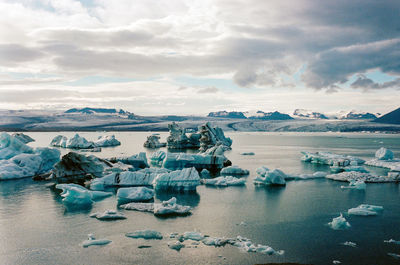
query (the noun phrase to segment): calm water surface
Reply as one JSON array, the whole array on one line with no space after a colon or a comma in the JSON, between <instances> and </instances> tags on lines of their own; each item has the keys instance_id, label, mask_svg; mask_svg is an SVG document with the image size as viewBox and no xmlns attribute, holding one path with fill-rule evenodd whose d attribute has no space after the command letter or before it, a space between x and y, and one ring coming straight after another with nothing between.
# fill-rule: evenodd
<instances>
[{"instance_id":1,"label":"calm water surface","mask_svg":"<svg viewBox=\"0 0 400 265\"><path fill-rule=\"evenodd\" d=\"M123 211L128 219L106 223L87 216L93 212L116 208L115 196L93 204L91 209L70 212L65 210L59 195L46 188L44 182L34 182L29 179L6 181L0 182L0 264L248 264L278 262L294 262L318 264L332 264L332 260L339 260L344 264L396 264L396 260L388 256L388 252L400 253L400 245L383 244L383 240L393 238L400 241L400 221L399 186L395 184L367 184L367 191L341 190L342 183L326 180L292 181L282 188L255 187L252 183L256 168L263 165L273 168L279 168L288 173L308 173L320 170L327 171L326 167L302 163L300 151L331 151L337 153L355 155L366 159L371 158L379 147L384 146L394 151L396 157L400 157L400 136L375 134L301 133L227 133L233 140L233 149L225 154L234 164L251 171L246 187L230 187L221 189L199 186L196 194L157 194L156 201L177 197L178 203L193 206L192 216L163 219L155 217L151 214L132 211ZM126 238L123 234L140 229L155 229L166 235L172 232L199 231L210 236L233 237L239 235L249 238L255 243L264 244L285 252L284 256L269 256L253 253L245 253L232 246L216 248L202 245L190 247L189 240L184 243L189 246L177 252L167 247L168 238L158 241ZM93 154L103 157L135 154L141 151L152 152L141 147L149 133L135 132L114 132L123 145L118 147L104 148L102 152ZM346 216L352 227L345 231L334 231L326 225L334 217L362 203L382 205L385 209L382 215L371 217ZM89 233L94 233L97 238L106 238L113 241L109 245L83 248L79 245ZM56 133L26 133L37 140L31 146L47 146ZM92 141L102 133L79 133ZM341 245L345 241L357 242L358 247L354 248ZM240 152L255 152L255 156L241 156ZM152 248L137 248L141 245L148 245ZM161 133L162 139L166 139L167 133ZM384 170L373 169L382 175ZM63 135L72 136L70 131ZM239 225L243 221L247 225Z\"/></svg>"}]
</instances>

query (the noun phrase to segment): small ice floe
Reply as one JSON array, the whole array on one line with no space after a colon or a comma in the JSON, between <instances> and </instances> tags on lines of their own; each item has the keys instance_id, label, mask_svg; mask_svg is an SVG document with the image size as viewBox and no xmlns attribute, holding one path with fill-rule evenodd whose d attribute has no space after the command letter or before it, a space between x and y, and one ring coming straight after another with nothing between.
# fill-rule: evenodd
<instances>
[{"instance_id":1,"label":"small ice floe","mask_svg":"<svg viewBox=\"0 0 400 265\"><path fill-rule=\"evenodd\" d=\"M97 213L97 212L90 215L90 217L95 218L96 218L99 220L113 220L126 219L126 217L121 213L116 212L118 211L110 210L106 210L105 212L101 213Z\"/></svg>"},{"instance_id":2,"label":"small ice floe","mask_svg":"<svg viewBox=\"0 0 400 265\"><path fill-rule=\"evenodd\" d=\"M162 203L155 203L154 206L154 215L185 215L190 213L191 207L189 206L184 206L176 203L176 201L177 201L175 197L172 197L171 199L167 201L163 201Z\"/></svg>"},{"instance_id":3,"label":"small ice floe","mask_svg":"<svg viewBox=\"0 0 400 265\"><path fill-rule=\"evenodd\" d=\"M106 135L102 136L99 136L97 140L94 141L94 143L96 147L104 147L117 146L121 145L121 142L116 139L114 135Z\"/></svg>"},{"instance_id":4,"label":"small ice floe","mask_svg":"<svg viewBox=\"0 0 400 265\"><path fill-rule=\"evenodd\" d=\"M224 246L230 242L231 242L232 239L221 238L215 237L205 237L202 241L203 244L209 246L216 246L214 247Z\"/></svg>"},{"instance_id":5,"label":"small ice floe","mask_svg":"<svg viewBox=\"0 0 400 265\"><path fill-rule=\"evenodd\" d=\"M275 185L282 186L286 185L285 177L286 178L287 177L285 173L278 169L272 170L272 171L267 168L268 167L262 166L256 170L257 175L253 182L257 185Z\"/></svg>"},{"instance_id":6,"label":"small ice floe","mask_svg":"<svg viewBox=\"0 0 400 265\"><path fill-rule=\"evenodd\" d=\"M151 200L154 196L154 190L149 188L143 187L132 187L130 188L122 188L118 189L117 194L118 201L121 203L126 202L139 202Z\"/></svg>"},{"instance_id":7,"label":"small ice floe","mask_svg":"<svg viewBox=\"0 0 400 265\"><path fill-rule=\"evenodd\" d=\"M388 239L390 240L384 240L384 243L389 243L396 244L400 245L400 241L397 241L393 239Z\"/></svg>"},{"instance_id":8,"label":"small ice floe","mask_svg":"<svg viewBox=\"0 0 400 265\"><path fill-rule=\"evenodd\" d=\"M188 240L188 239L196 241L200 241L204 239L204 237L201 233L193 231L188 231L190 232L184 232L183 236L184 240Z\"/></svg>"},{"instance_id":9,"label":"small ice floe","mask_svg":"<svg viewBox=\"0 0 400 265\"><path fill-rule=\"evenodd\" d=\"M377 167L387 168L394 171L400 171L400 160L394 158L394 155L392 151L383 147L376 151L375 155L375 159L370 160L365 163L367 165Z\"/></svg>"},{"instance_id":10,"label":"small ice floe","mask_svg":"<svg viewBox=\"0 0 400 265\"><path fill-rule=\"evenodd\" d=\"M392 253L387 253L388 255L396 259L400 259L400 254Z\"/></svg>"},{"instance_id":11,"label":"small ice floe","mask_svg":"<svg viewBox=\"0 0 400 265\"><path fill-rule=\"evenodd\" d=\"M92 234L88 234L88 239L82 242L82 247L86 248L90 246L99 245L106 245L112 242L111 240L105 239L95 239L94 235Z\"/></svg>"},{"instance_id":12,"label":"small ice floe","mask_svg":"<svg viewBox=\"0 0 400 265\"><path fill-rule=\"evenodd\" d=\"M238 178L231 176L221 176L216 178L210 179L203 179L201 180L203 184L213 186L225 187L228 186L241 186L246 184L246 179L244 178Z\"/></svg>"},{"instance_id":13,"label":"small ice floe","mask_svg":"<svg viewBox=\"0 0 400 265\"><path fill-rule=\"evenodd\" d=\"M195 191L197 186L200 185L200 177L197 170L193 167L187 168L157 175L153 182L153 187L154 185L155 190L163 190L184 191Z\"/></svg>"},{"instance_id":14,"label":"small ice floe","mask_svg":"<svg viewBox=\"0 0 400 265\"><path fill-rule=\"evenodd\" d=\"M342 262L338 260L333 260L332 263L335 264L341 264Z\"/></svg>"},{"instance_id":15,"label":"small ice floe","mask_svg":"<svg viewBox=\"0 0 400 265\"><path fill-rule=\"evenodd\" d=\"M328 179L332 179L332 180L348 182L353 181L357 181L357 180L366 182L367 183L379 183L398 182L400 179L400 174L388 174L388 176L380 176L374 175L370 173L365 173L353 171L349 171L351 172L343 172L336 174L330 174L325 177Z\"/></svg>"},{"instance_id":16,"label":"small ice floe","mask_svg":"<svg viewBox=\"0 0 400 265\"><path fill-rule=\"evenodd\" d=\"M175 170L192 167L194 167L199 170L205 169L221 169L225 166L229 164L230 161L222 154L218 155L211 154L205 153L192 154L186 153L175 153L167 152L165 160L164 158L163 167L168 169Z\"/></svg>"},{"instance_id":17,"label":"small ice floe","mask_svg":"<svg viewBox=\"0 0 400 265\"><path fill-rule=\"evenodd\" d=\"M148 240L152 239L156 239L161 240L163 237L161 233L157 231L153 230L138 230L133 232L127 233L125 235L126 237L135 238L135 239L142 238Z\"/></svg>"},{"instance_id":18,"label":"small ice floe","mask_svg":"<svg viewBox=\"0 0 400 265\"><path fill-rule=\"evenodd\" d=\"M340 216L332 219L332 221L327 224L333 229L336 230L342 230L350 228L351 226L343 216L341 213Z\"/></svg>"},{"instance_id":19,"label":"small ice floe","mask_svg":"<svg viewBox=\"0 0 400 265\"><path fill-rule=\"evenodd\" d=\"M375 154L375 158L379 160L392 160L394 157L394 155L392 151L383 147L381 147L381 148L377 150Z\"/></svg>"},{"instance_id":20,"label":"small ice floe","mask_svg":"<svg viewBox=\"0 0 400 265\"><path fill-rule=\"evenodd\" d=\"M180 249L185 247L185 245L179 241L172 241L168 242L168 247L174 250L179 251L180 251Z\"/></svg>"},{"instance_id":21,"label":"small ice floe","mask_svg":"<svg viewBox=\"0 0 400 265\"><path fill-rule=\"evenodd\" d=\"M144 212L154 212L154 203L127 203L129 204L125 204L118 206L126 210L132 210Z\"/></svg>"},{"instance_id":22,"label":"small ice floe","mask_svg":"<svg viewBox=\"0 0 400 265\"><path fill-rule=\"evenodd\" d=\"M352 208L348 210L348 214L350 215L367 216L374 216L383 211L383 207L381 206L377 206L365 204L361 204L355 208Z\"/></svg>"},{"instance_id":23,"label":"small ice floe","mask_svg":"<svg viewBox=\"0 0 400 265\"><path fill-rule=\"evenodd\" d=\"M147 139L143 145L144 147L149 148L157 148L166 147L167 143L162 143L158 140L160 140L160 137L158 133L156 133L147 137Z\"/></svg>"},{"instance_id":24,"label":"small ice floe","mask_svg":"<svg viewBox=\"0 0 400 265\"><path fill-rule=\"evenodd\" d=\"M284 251L282 250L276 251L272 248L270 246L258 244L256 245L248 239L244 237L238 236L237 238L232 241L233 245L239 248L240 250L248 252L255 252L263 254L274 255L283 255Z\"/></svg>"},{"instance_id":25,"label":"small ice floe","mask_svg":"<svg viewBox=\"0 0 400 265\"><path fill-rule=\"evenodd\" d=\"M350 181L350 182L348 186L341 186L342 189L349 189L364 190L366 189L366 185L364 181L360 180L354 180Z\"/></svg>"},{"instance_id":26,"label":"small ice floe","mask_svg":"<svg viewBox=\"0 0 400 265\"><path fill-rule=\"evenodd\" d=\"M253 152L242 152L244 153L240 153L240 155L249 156L253 156L256 154Z\"/></svg>"},{"instance_id":27,"label":"small ice floe","mask_svg":"<svg viewBox=\"0 0 400 265\"><path fill-rule=\"evenodd\" d=\"M357 247L357 244L353 242L349 241L345 241L347 242L342 243L342 245L352 247L354 248Z\"/></svg>"},{"instance_id":28,"label":"small ice floe","mask_svg":"<svg viewBox=\"0 0 400 265\"><path fill-rule=\"evenodd\" d=\"M351 165L360 165L364 164L364 160L356 157L345 155L336 154L328 152L318 152L314 153L308 152L300 152L304 155L301 159L302 161L311 163L328 165L331 166L336 166L345 167Z\"/></svg>"},{"instance_id":29,"label":"small ice floe","mask_svg":"<svg viewBox=\"0 0 400 265\"><path fill-rule=\"evenodd\" d=\"M102 199L111 196L112 194L111 192L93 191L87 189L79 185L75 184L57 184L54 188L62 190L61 196L63 197L62 201L66 204L75 205L91 205L94 201Z\"/></svg>"},{"instance_id":30,"label":"small ice floe","mask_svg":"<svg viewBox=\"0 0 400 265\"><path fill-rule=\"evenodd\" d=\"M249 175L249 170L243 169L237 166L230 166L223 168L220 173L222 175Z\"/></svg>"},{"instance_id":31,"label":"small ice floe","mask_svg":"<svg viewBox=\"0 0 400 265\"><path fill-rule=\"evenodd\" d=\"M312 179L325 178L325 177L327 174L327 172L318 171L311 174L298 174L300 175L292 174L286 174L285 180L307 180Z\"/></svg>"}]
</instances>

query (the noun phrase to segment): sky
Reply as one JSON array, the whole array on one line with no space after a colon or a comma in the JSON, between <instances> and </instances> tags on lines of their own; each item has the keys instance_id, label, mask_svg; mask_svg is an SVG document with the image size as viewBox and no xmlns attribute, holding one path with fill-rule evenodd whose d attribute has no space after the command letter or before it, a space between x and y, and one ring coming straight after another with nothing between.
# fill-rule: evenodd
<instances>
[{"instance_id":1,"label":"sky","mask_svg":"<svg viewBox=\"0 0 400 265\"><path fill-rule=\"evenodd\" d=\"M117 0L0 0L0 109L66 109L76 107L102 107L123 109L142 115L171 114L184 115L197 115L219 110L236 111L258 110L291 113L298 108L327 113L350 110L386 113L400 106L400 0L267 0L163 0Z\"/></svg>"}]
</instances>

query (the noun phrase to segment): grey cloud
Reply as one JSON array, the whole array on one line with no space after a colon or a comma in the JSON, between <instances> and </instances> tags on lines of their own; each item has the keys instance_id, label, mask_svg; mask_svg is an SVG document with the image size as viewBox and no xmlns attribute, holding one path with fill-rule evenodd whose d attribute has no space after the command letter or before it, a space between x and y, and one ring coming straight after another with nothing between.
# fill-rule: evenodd
<instances>
[{"instance_id":1,"label":"grey cloud","mask_svg":"<svg viewBox=\"0 0 400 265\"><path fill-rule=\"evenodd\" d=\"M197 91L197 93L201 94L216 93L219 91L218 88L214 87L209 87L207 88L202 88Z\"/></svg>"},{"instance_id":2,"label":"grey cloud","mask_svg":"<svg viewBox=\"0 0 400 265\"><path fill-rule=\"evenodd\" d=\"M371 89L380 89L391 88L395 88L399 89L400 87L400 78L398 78L392 81L388 81L383 83L378 83L369 78L364 75L359 75L358 77L351 85L352 88L358 88L366 90Z\"/></svg>"},{"instance_id":3,"label":"grey cloud","mask_svg":"<svg viewBox=\"0 0 400 265\"><path fill-rule=\"evenodd\" d=\"M0 44L0 65L16 65L19 63L24 63L26 62L35 60L40 58L44 56L44 53L43 53L36 48L25 47L25 46L17 44Z\"/></svg>"}]
</instances>

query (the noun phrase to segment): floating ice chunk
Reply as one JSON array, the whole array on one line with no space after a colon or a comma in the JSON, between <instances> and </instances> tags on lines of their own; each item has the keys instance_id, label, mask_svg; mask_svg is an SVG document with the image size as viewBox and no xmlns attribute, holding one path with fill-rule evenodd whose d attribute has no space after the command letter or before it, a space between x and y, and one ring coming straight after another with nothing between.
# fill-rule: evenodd
<instances>
[{"instance_id":1,"label":"floating ice chunk","mask_svg":"<svg viewBox=\"0 0 400 265\"><path fill-rule=\"evenodd\" d=\"M348 186L341 186L342 189L351 189L364 190L366 189L366 185L364 181L360 180L354 180L350 181L350 182Z\"/></svg>"},{"instance_id":2,"label":"floating ice chunk","mask_svg":"<svg viewBox=\"0 0 400 265\"><path fill-rule=\"evenodd\" d=\"M185 191L195 191L197 186L200 185L200 178L198 173L196 169L192 167L193 168L187 168L157 175L153 182L154 188L157 190L164 190Z\"/></svg>"},{"instance_id":3,"label":"floating ice chunk","mask_svg":"<svg viewBox=\"0 0 400 265\"><path fill-rule=\"evenodd\" d=\"M119 202L127 202L132 201L134 202L147 201L153 198L154 196L154 191L155 190L144 187L134 187L130 188L122 188L118 189L117 193L117 197Z\"/></svg>"},{"instance_id":4,"label":"floating ice chunk","mask_svg":"<svg viewBox=\"0 0 400 265\"><path fill-rule=\"evenodd\" d=\"M210 123L207 122L206 124L199 126L199 131L201 136L200 141L200 151L204 152L205 151L210 148L218 144L223 145L229 148L231 147L232 143L232 139L228 138L230 137L225 137L224 133L222 129L218 127L212 127Z\"/></svg>"},{"instance_id":5,"label":"floating ice chunk","mask_svg":"<svg viewBox=\"0 0 400 265\"><path fill-rule=\"evenodd\" d=\"M168 247L177 251L180 251L180 249L185 247L186 246L179 241L171 241L169 242L168 243Z\"/></svg>"},{"instance_id":6,"label":"floating ice chunk","mask_svg":"<svg viewBox=\"0 0 400 265\"><path fill-rule=\"evenodd\" d=\"M393 152L390 150L383 147L381 147L381 148L377 150L375 154L375 158L379 160L392 160L394 157Z\"/></svg>"},{"instance_id":7,"label":"floating ice chunk","mask_svg":"<svg viewBox=\"0 0 400 265\"><path fill-rule=\"evenodd\" d=\"M220 173L222 175L248 175L249 173L249 171L245 169L241 169L240 167L236 166L229 166L224 168L223 168Z\"/></svg>"},{"instance_id":8,"label":"floating ice chunk","mask_svg":"<svg viewBox=\"0 0 400 265\"><path fill-rule=\"evenodd\" d=\"M189 231L191 232L184 232L183 236L184 240L188 240L188 239L196 241L200 241L204 239L204 237L201 233L193 231Z\"/></svg>"},{"instance_id":9,"label":"floating ice chunk","mask_svg":"<svg viewBox=\"0 0 400 265\"><path fill-rule=\"evenodd\" d=\"M337 260L333 260L332 263L335 264L341 264L341 261Z\"/></svg>"},{"instance_id":10,"label":"floating ice chunk","mask_svg":"<svg viewBox=\"0 0 400 265\"><path fill-rule=\"evenodd\" d=\"M220 246L224 246L230 242L231 242L232 239L221 238L215 237L205 237L202 241L203 244L209 246L214 246L218 247Z\"/></svg>"},{"instance_id":11,"label":"floating ice chunk","mask_svg":"<svg viewBox=\"0 0 400 265\"><path fill-rule=\"evenodd\" d=\"M318 152L314 153L308 152L302 152L303 156L301 159L302 161L307 162L319 164L323 164L331 166L342 167L353 165L355 166L364 164L364 160L356 157L345 155L341 155L328 152Z\"/></svg>"},{"instance_id":12,"label":"floating ice chunk","mask_svg":"<svg viewBox=\"0 0 400 265\"><path fill-rule=\"evenodd\" d=\"M332 229L337 230L341 230L350 228L351 226L343 216L341 213L340 216L332 219L332 222L328 223L328 224Z\"/></svg>"},{"instance_id":13,"label":"floating ice chunk","mask_svg":"<svg viewBox=\"0 0 400 265\"><path fill-rule=\"evenodd\" d=\"M388 255L396 259L400 259L400 254L392 253L387 253Z\"/></svg>"},{"instance_id":14,"label":"floating ice chunk","mask_svg":"<svg viewBox=\"0 0 400 265\"><path fill-rule=\"evenodd\" d=\"M30 142L34 142L35 140L29 136L23 133L13 133L12 136L18 139L22 142L26 144Z\"/></svg>"},{"instance_id":15,"label":"floating ice chunk","mask_svg":"<svg viewBox=\"0 0 400 265\"><path fill-rule=\"evenodd\" d=\"M127 203L129 204L125 204L118 206L126 210L132 210L146 212L154 212L154 203Z\"/></svg>"},{"instance_id":16,"label":"floating ice chunk","mask_svg":"<svg viewBox=\"0 0 400 265\"><path fill-rule=\"evenodd\" d=\"M347 242L342 243L342 245L352 247L354 248L357 247L357 244L353 242L349 241L345 241Z\"/></svg>"},{"instance_id":17,"label":"floating ice chunk","mask_svg":"<svg viewBox=\"0 0 400 265\"><path fill-rule=\"evenodd\" d=\"M157 215L185 215L189 213L190 213L191 208L190 206L186 206L180 205L176 203L176 199L177 198L173 197L171 199L167 201L163 201L162 203L155 203L154 206L154 214Z\"/></svg>"},{"instance_id":18,"label":"floating ice chunk","mask_svg":"<svg viewBox=\"0 0 400 265\"><path fill-rule=\"evenodd\" d=\"M344 181L348 182L355 181L363 181L367 183L380 183L391 182L395 182L399 181L399 176L395 175L396 174L385 176L377 176L370 173L364 173L353 171L349 172L343 172L336 174L330 174L325 177L328 179L330 179L338 181Z\"/></svg>"},{"instance_id":19,"label":"floating ice chunk","mask_svg":"<svg viewBox=\"0 0 400 265\"><path fill-rule=\"evenodd\" d=\"M201 178L210 178L211 176L209 170L205 169L203 169L200 174L201 176Z\"/></svg>"},{"instance_id":20,"label":"floating ice chunk","mask_svg":"<svg viewBox=\"0 0 400 265\"><path fill-rule=\"evenodd\" d=\"M57 184L55 189L59 189L63 192L60 194L63 198L63 202L68 204L81 205L89 205L93 203L93 201L99 200L108 197L112 195L112 192L92 191L87 189L79 185L75 184Z\"/></svg>"},{"instance_id":21,"label":"floating ice chunk","mask_svg":"<svg viewBox=\"0 0 400 265\"><path fill-rule=\"evenodd\" d=\"M198 148L200 145L199 138L200 140L200 134L194 133L193 133L188 136L186 135L185 130L184 128L180 127L177 123L173 122L171 123L173 124L169 124L168 127L170 134L167 138L167 144L168 148L180 149L193 148Z\"/></svg>"},{"instance_id":22,"label":"floating ice chunk","mask_svg":"<svg viewBox=\"0 0 400 265\"><path fill-rule=\"evenodd\" d=\"M89 216L95 218L96 218L99 220L111 220L126 219L126 217L121 213L116 212L118 211L112 210L107 210L102 213L94 213Z\"/></svg>"},{"instance_id":23,"label":"floating ice chunk","mask_svg":"<svg viewBox=\"0 0 400 265\"><path fill-rule=\"evenodd\" d=\"M258 174L254 180L254 184L259 185L277 185L282 186L286 185L285 177L286 178L287 178L286 174L281 171L281 170L277 169L270 171L267 167L263 166L256 170L257 175Z\"/></svg>"},{"instance_id":24,"label":"floating ice chunk","mask_svg":"<svg viewBox=\"0 0 400 265\"><path fill-rule=\"evenodd\" d=\"M163 237L161 233L157 231L153 230L136 230L138 231L127 233L124 235L127 237L134 238L136 239L141 238L149 240L150 239L156 239L161 240Z\"/></svg>"},{"instance_id":25,"label":"floating ice chunk","mask_svg":"<svg viewBox=\"0 0 400 265\"><path fill-rule=\"evenodd\" d=\"M160 138L159 134L153 134L149 136L148 136L146 141L145 142L143 146L147 148L159 148L164 147L168 144L164 143L161 143L159 142Z\"/></svg>"},{"instance_id":26,"label":"floating ice chunk","mask_svg":"<svg viewBox=\"0 0 400 265\"><path fill-rule=\"evenodd\" d=\"M366 162L365 165L377 167L386 168L395 171L400 171L400 160L383 160L373 159Z\"/></svg>"},{"instance_id":27,"label":"floating ice chunk","mask_svg":"<svg viewBox=\"0 0 400 265\"><path fill-rule=\"evenodd\" d=\"M268 246L259 244L257 246L252 242L249 239L239 236L235 239L233 245L237 247L243 251L250 252L254 252L271 255L283 255L284 251L282 250L276 251L272 248Z\"/></svg>"},{"instance_id":28,"label":"floating ice chunk","mask_svg":"<svg viewBox=\"0 0 400 265\"><path fill-rule=\"evenodd\" d=\"M66 148L68 139L66 136L60 135L56 135L58 136L54 137L50 143L50 146L59 147L61 147Z\"/></svg>"},{"instance_id":29,"label":"floating ice chunk","mask_svg":"<svg viewBox=\"0 0 400 265\"><path fill-rule=\"evenodd\" d=\"M207 169L211 169L215 170L220 169L224 167L224 165L229 164L228 160L225 156L221 155L217 155L203 154L205 153L199 154L175 153L168 152L164 161L163 167L173 170L191 167L195 167L196 169L201 170L205 168Z\"/></svg>"},{"instance_id":30,"label":"floating ice chunk","mask_svg":"<svg viewBox=\"0 0 400 265\"><path fill-rule=\"evenodd\" d=\"M202 179L202 183L206 184L204 185L219 186L225 187L228 186L238 186L245 185L246 181L246 179L244 178L238 178L231 176L222 176L220 177L215 178L211 179Z\"/></svg>"},{"instance_id":31,"label":"floating ice chunk","mask_svg":"<svg viewBox=\"0 0 400 265\"><path fill-rule=\"evenodd\" d=\"M95 239L94 235L92 234L88 234L88 240L83 241L81 246L86 248L90 246L97 245L106 245L112 242L111 240L105 239Z\"/></svg>"},{"instance_id":32,"label":"floating ice chunk","mask_svg":"<svg viewBox=\"0 0 400 265\"><path fill-rule=\"evenodd\" d=\"M253 152L244 152L240 154L243 155L252 156L256 154Z\"/></svg>"},{"instance_id":33,"label":"floating ice chunk","mask_svg":"<svg viewBox=\"0 0 400 265\"><path fill-rule=\"evenodd\" d=\"M369 216L373 216L383 211L383 207L381 206L377 206L365 204L362 204L358 206L359 207L349 209L348 212L349 215Z\"/></svg>"},{"instance_id":34,"label":"floating ice chunk","mask_svg":"<svg viewBox=\"0 0 400 265\"><path fill-rule=\"evenodd\" d=\"M105 147L116 146L121 145L121 142L116 139L115 136L116 135L110 135L106 136L99 136L97 140L95 142L94 140L94 145L98 147Z\"/></svg>"},{"instance_id":35,"label":"floating ice chunk","mask_svg":"<svg viewBox=\"0 0 400 265\"><path fill-rule=\"evenodd\" d=\"M4 132L0 134L0 160L9 159L15 156L23 153L30 154L34 153L34 152L33 148L27 145L19 139L16 137L12 136L7 133Z\"/></svg>"},{"instance_id":36,"label":"floating ice chunk","mask_svg":"<svg viewBox=\"0 0 400 265\"><path fill-rule=\"evenodd\" d=\"M113 163L120 162L124 163L125 164L131 165L135 168L148 168L149 166L147 160L146 154L145 152L141 152L138 154L127 157L113 157L106 160L108 160Z\"/></svg>"},{"instance_id":37,"label":"floating ice chunk","mask_svg":"<svg viewBox=\"0 0 400 265\"><path fill-rule=\"evenodd\" d=\"M217 145L211 147L206 150L201 152L203 154L210 155L214 156L219 155L223 156L225 152L226 151L231 150L231 148L220 143L215 144Z\"/></svg>"},{"instance_id":38,"label":"floating ice chunk","mask_svg":"<svg viewBox=\"0 0 400 265\"><path fill-rule=\"evenodd\" d=\"M76 149L85 149L94 148L95 144L91 141L85 140L87 139L78 135L80 134L75 134L72 138L68 139L67 137L60 135L59 135L54 138L53 139L50 144L51 146L67 148Z\"/></svg>"},{"instance_id":39,"label":"floating ice chunk","mask_svg":"<svg viewBox=\"0 0 400 265\"><path fill-rule=\"evenodd\" d=\"M324 177L328 174L326 172L318 171L312 174L298 174L300 175L292 174L286 174L285 180L306 180L311 179L326 178Z\"/></svg>"},{"instance_id":40,"label":"floating ice chunk","mask_svg":"<svg viewBox=\"0 0 400 265\"><path fill-rule=\"evenodd\" d=\"M391 243L395 244L400 245L400 241L397 241L393 239L389 239L391 240L384 240L384 243Z\"/></svg>"},{"instance_id":41,"label":"floating ice chunk","mask_svg":"<svg viewBox=\"0 0 400 265\"><path fill-rule=\"evenodd\" d=\"M163 163L165 158L166 158L166 153L163 151L159 150L151 154L150 159L150 163L157 166L162 166Z\"/></svg>"}]
</instances>

